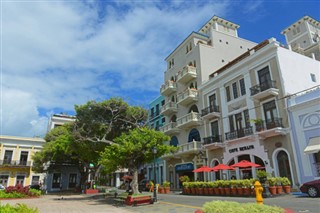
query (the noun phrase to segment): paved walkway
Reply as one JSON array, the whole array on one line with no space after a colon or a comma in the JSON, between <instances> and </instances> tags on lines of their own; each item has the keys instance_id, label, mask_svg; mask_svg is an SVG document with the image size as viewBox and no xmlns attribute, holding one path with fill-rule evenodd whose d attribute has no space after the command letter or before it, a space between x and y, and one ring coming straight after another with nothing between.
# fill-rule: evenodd
<instances>
[{"instance_id":1,"label":"paved walkway","mask_svg":"<svg viewBox=\"0 0 320 213\"><path fill-rule=\"evenodd\" d=\"M118 213L181 213L195 213L193 212L200 207L193 206L183 205L160 201L153 205L139 205L135 207L129 206L125 206L117 207L113 205L113 198L105 198L101 195L81 195L65 195L61 196L57 195L44 195L39 198L27 199L22 199L0 200L0 203L3 205L7 203L14 205L18 203L23 203L30 207L35 207L39 209L39 213L79 213L83 212L88 213L88 212L93 213L107 212Z\"/></svg>"}]
</instances>

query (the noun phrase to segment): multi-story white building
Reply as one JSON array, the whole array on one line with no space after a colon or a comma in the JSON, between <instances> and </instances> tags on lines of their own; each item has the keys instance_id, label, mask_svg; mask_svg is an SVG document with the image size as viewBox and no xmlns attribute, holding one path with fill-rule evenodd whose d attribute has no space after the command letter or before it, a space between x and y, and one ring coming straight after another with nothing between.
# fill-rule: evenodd
<instances>
[{"instance_id":1,"label":"multi-story white building","mask_svg":"<svg viewBox=\"0 0 320 213\"><path fill-rule=\"evenodd\" d=\"M164 83L161 87L160 91L165 100L165 104L161 107L161 112L165 117L165 124L159 129L172 137L169 144L180 147L176 154L169 154L162 157L166 163L166 169L167 179L172 183L175 188L179 187L179 176L186 175L193 179L199 178L191 171L198 166L203 164L204 160L197 155L202 149L202 144L201 139L205 134L201 117L200 111L203 107L197 89L203 82L208 80L208 76L215 70L227 64L239 55L256 45L255 43L246 40L238 37L237 29L239 25L218 17L214 16L197 32L193 32L165 59L167 63L167 69L164 75Z\"/></svg>"},{"instance_id":2,"label":"multi-story white building","mask_svg":"<svg viewBox=\"0 0 320 213\"><path fill-rule=\"evenodd\" d=\"M200 87L201 95L203 103L202 116L204 123L204 146L207 151L207 156L210 166L214 166L220 163L231 165L242 160L247 160L259 164L274 176L288 177L295 184L297 179L296 166L293 156L294 152L291 141L289 131L288 116L286 108L286 97L309 88L319 85L320 71L320 62L284 48L274 39L269 39L257 45L228 64L212 73L209 80ZM255 177L255 168L243 170L238 169L230 172L238 178L249 177ZM211 179L226 178L217 172L212 174Z\"/></svg>"},{"instance_id":3,"label":"multi-story white building","mask_svg":"<svg viewBox=\"0 0 320 213\"><path fill-rule=\"evenodd\" d=\"M1 135L0 138L0 183L4 186L14 186L17 184L21 184L24 186L33 185L37 185L43 182L44 174L40 173L35 173L32 169L32 162L33 164L32 156L37 152L41 150L45 142L43 138L32 138L12 136L7 136Z\"/></svg>"},{"instance_id":4,"label":"multi-story white building","mask_svg":"<svg viewBox=\"0 0 320 213\"><path fill-rule=\"evenodd\" d=\"M299 20L282 31L281 34L285 35L286 41L290 49L294 51L320 61L320 22L314 19L309 16L305 16Z\"/></svg>"}]
</instances>

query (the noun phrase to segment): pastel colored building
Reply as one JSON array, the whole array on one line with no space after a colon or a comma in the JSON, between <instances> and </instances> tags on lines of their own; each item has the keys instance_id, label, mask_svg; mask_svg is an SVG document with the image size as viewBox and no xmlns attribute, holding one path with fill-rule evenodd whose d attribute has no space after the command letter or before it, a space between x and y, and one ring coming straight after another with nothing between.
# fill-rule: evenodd
<instances>
[{"instance_id":1,"label":"pastel colored building","mask_svg":"<svg viewBox=\"0 0 320 213\"><path fill-rule=\"evenodd\" d=\"M32 157L35 153L41 150L45 142L42 138L31 138L25 137L9 136L1 135L0 138L0 183L4 186L14 186L17 184L21 184L24 186L33 185L37 185L43 182L44 174L34 172L32 169L33 162Z\"/></svg>"}]
</instances>

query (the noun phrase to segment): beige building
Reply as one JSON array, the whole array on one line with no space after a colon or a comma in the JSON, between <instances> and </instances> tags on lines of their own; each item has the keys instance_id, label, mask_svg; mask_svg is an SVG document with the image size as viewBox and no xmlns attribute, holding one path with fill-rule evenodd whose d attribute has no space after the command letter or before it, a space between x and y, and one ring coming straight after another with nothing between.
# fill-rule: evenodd
<instances>
[{"instance_id":1,"label":"beige building","mask_svg":"<svg viewBox=\"0 0 320 213\"><path fill-rule=\"evenodd\" d=\"M281 33L286 36L286 41L290 49L294 51L320 61L320 22L314 19L309 16L305 16L299 20L285 29Z\"/></svg>"},{"instance_id":2,"label":"beige building","mask_svg":"<svg viewBox=\"0 0 320 213\"><path fill-rule=\"evenodd\" d=\"M41 150L45 142L42 138L31 138L11 136L6 136L2 135L0 138L0 183L4 186L13 186L17 184L21 184L25 186L36 184L43 182L44 174L39 174L32 171L32 156L37 152Z\"/></svg>"},{"instance_id":3,"label":"beige building","mask_svg":"<svg viewBox=\"0 0 320 213\"><path fill-rule=\"evenodd\" d=\"M170 144L180 147L177 153L163 156L165 163L167 180L171 182L175 188L179 188L179 176L183 175L187 175L194 179L198 178L196 173L191 172L193 169L204 164L204 160L198 157L199 152L203 150L201 138L205 135L200 110L203 106L200 100L198 88L202 83L208 80L208 76L215 70L227 64L239 55L256 45L255 43L246 40L238 37L237 29L239 25L218 17L214 16L197 32L193 32L165 59L167 63L167 69L164 75L164 83L161 87L160 92L164 97L165 103L161 108L161 114L165 116L165 124L159 129L171 137Z\"/></svg>"}]
</instances>

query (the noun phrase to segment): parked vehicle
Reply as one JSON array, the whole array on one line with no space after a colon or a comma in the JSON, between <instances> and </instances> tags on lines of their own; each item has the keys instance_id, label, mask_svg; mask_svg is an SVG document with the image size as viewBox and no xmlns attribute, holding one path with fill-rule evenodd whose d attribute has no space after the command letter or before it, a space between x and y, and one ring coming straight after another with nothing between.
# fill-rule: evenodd
<instances>
[{"instance_id":1,"label":"parked vehicle","mask_svg":"<svg viewBox=\"0 0 320 213\"><path fill-rule=\"evenodd\" d=\"M138 184L138 187L139 191L149 191L149 181L150 180L145 179L141 180Z\"/></svg>"},{"instance_id":2,"label":"parked vehicle","mask_svg":"<svg viewBox=\"0 0 320 213\"><path fill-rule=\"evenodd\" d=\"M300 188L300 191L304 193L306 193L311 197L316 197L320 196L320 179L316 180L315 180L304 183Z\"/></svg>"},{"instance_id":3,"label":"parked vehicle","mask_svg":"<svg viewBox=\"0 0 320 213\"><path fill-rule=\"evenodd\" d=\"M1 183L0 186L0 190L4 190L5 188Z\"/></svg>"}]
</instances>

